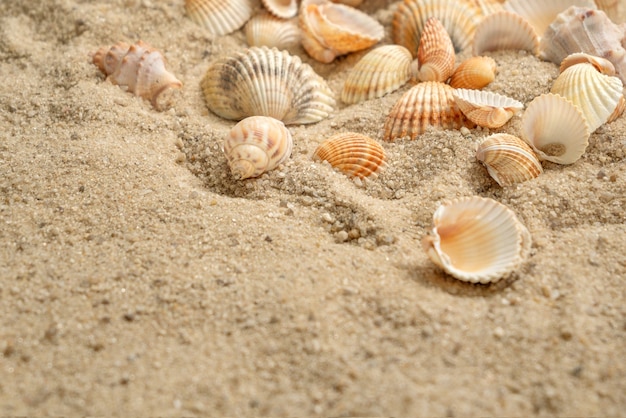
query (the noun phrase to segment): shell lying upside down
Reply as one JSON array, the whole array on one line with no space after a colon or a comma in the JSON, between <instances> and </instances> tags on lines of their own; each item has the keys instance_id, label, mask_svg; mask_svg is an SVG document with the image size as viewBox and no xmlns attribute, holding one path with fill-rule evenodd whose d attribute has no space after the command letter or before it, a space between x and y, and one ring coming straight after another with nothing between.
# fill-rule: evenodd
<instances>
[{"instance_id":1,"label":"shell lying upside down","mask_svg":"<svg viewBox=\"0 0 626 418\"><path fill-rule=\"evenodd\" d=\"M454 89L453 96L457 105L467 118L481 127L494 128L499 128L509 121L512 116L523 109L523 104L516 100L493 92L470 89Z\"/></svg>"},{"instance_id":2,"label":"shell lying upside down","mask_svg":"<svg viewBox=\"0 0 626 418\"><path fill-rule=\"evenodd\" d=\"M385 161L386 157L383 147L376 141L362 134L351 132L335 134L326 140L318 146L314 153L314 158L327 161L334 167L351 177L358 177L362 179L366 177L376 178L381 171L385 169L387 165Z\"/></svg>"},{"instance_id":3,"label":"shell lying upside down","mask_svg":"<svg viewBox=\"0 0 626 418\"><path fill-rule=\"evenodd\" d=\"M539 176L543 171L542 166L532 148L522 140L512 135L502 133L498 133L485 138L479 145L476 154L477 160L484 164L492 178L501 186L507 186L533 179Z\"/></svg>"},{"instance_id":4,"label":"shell lying upside down","mask_svg":"<svg viewBox=\"0 0 626 418\"><path fill-rule=\"evenodd\" d=\"M154 107L159 108L157 101L162 93L171 88L180 88L183 84L173 74L165 69L165 59L161 53L141 40L131 46L122 41L110 47L102 47L93 55L93 62L107 77L113 84L127 87L128 91L150 101Z\"/></svg>"}]
</instances>

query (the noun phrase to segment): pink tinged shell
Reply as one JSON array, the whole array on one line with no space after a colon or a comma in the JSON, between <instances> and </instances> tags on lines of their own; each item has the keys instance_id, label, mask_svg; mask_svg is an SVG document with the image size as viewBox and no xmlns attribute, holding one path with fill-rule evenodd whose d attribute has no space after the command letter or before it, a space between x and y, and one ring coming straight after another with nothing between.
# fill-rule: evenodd
<instances>
[{"instance_id":1,"label":"pink tinged shell","mask_svg":"<svg viewBox=\"0 0 626 418\"><path fill-rule=\"evenodd\" d=\"M595 9L596 6L593 0L507 0L504 5L505 10L513 12L521 16L531 24L539 37L543 36L544 32L559 14L571 6L585 7Z\"/></svg>"},{"instance_id":2,"label":"pink tinged shell","mask_svg":"<svg viewBox=\"0 0 626 418\"><path fill-rule=\"evenodd\" d=\"M486 56L478 56L474 57L470 57L461 63L454 72L449 82L450 86L456 88L481 89L490 83L495 79L496 71L497 67L494 59Z\"/></svg>"},{"instance_id":3,"label":"pink tinged shell","mask_svg":"<svg viewBox=\"0 0 626 418\"><path fill-rule=\"evenodd\" d=\"M453 73L455 64L455 55L454 46L446 29L436 17L431 17L426 22L420 39L420 43L418 49L418 72L417 76L420 81L433 81L446 82Z\"/></svg>"},{"instance_id":4,"label":"pink tinged shell","mask_svg":"<svg viewBox=\"0 0 626 418\"><path fill-rule=\"evenodd\" d=\"M300 40L300 29L294 21L281 19L268 13L260 13L249 20L246 24L244 30L247 42L249 46L266 46L270 48L274 47L280 50L286 50L299 44Z\"/></svg>"},{"instance_id":5,"label":"pink tinged shell","mask_svg":"<svg viewBox=\"0 0 626 418\"><path fill-rule=\"evenodd\" d=\"M423 248L430 259L447 273L460 280L473 283L489 283L496 282L512 274L519 268L529 255L532 240L529 232L511 209L493 199L474 196L456 200L440 205L433 215L434 227L430 235L425 236L422 241Z\"/></svg>"},{"instance_id":6,"label":"pink tinged shell","mask_svg":"<svg viewBox=\"0 0 626 418\"><path fill-rule=\"evenodd\" d=\"M571 164L577 161L584 153L588 144L588 140L590 133L588 124L580 109L569 100L557 94L548 93L537 97L529 103L521 121L521 138L528 143L541 159L561 164Z\"/></svg>"},{"instance_id":7,"label":"pink tinged shell","mask_svg":"<svg viewBox=\"0 0 626 418\"><path fill-rule=\"evenodd\" d=\"M482 127L493 128L499 128L509 121L512 116L523 109L522 103L509 97L492 92L472 89L454 89L453 96L458 107L468 119Z\"/></svg>"},{"instance_id":8,"label":"pink tinged shell","mask_svg":"<svg viewBox=\"0 0 626 418\"><path fill-rule=\"evenodd\" d=\"M334 135L322 142L314 152L314 158L328 162L333 167L339 170L350 177L357 177L362 179L367 177L376 178L387 166L384 148L376 141L364 135L353 132L347 132Z\"/></svg>"},{"instance_id":9,"label":"pink tinged shell","mask_svg":"<svg viewBox=\"0 0 626 418\"><path fill-rule=\"evenodd\" d=\"M530 180L539 176L543 171L541 164L532 148L522 140L512 135L503 133L499 133L486 137L479 145L476 154L476 158L486 167L489 174L500 186L508 186Z\"/></svg>"},{"instance_id":10,"label":"pink tinged shell","mask_svg":"<svg viewBox=\"0 0 626 418\"><path fill-rule=\"evenodd\" d=\"M267 10L273 15L279 18L288 19L294 17L298 12L298 4L297 0L262 0L262 3Z\"/></svg>"},{"instance_id":11,"label":"pink tinged shell","mask_svg":"<svg viewBox=\"0 0 626 418\"><path fill-rule=\"evenodd\" d=\"M502 11L490 15L484 18L476 28L473 44L473 55L481 55L488 51L505 50L525 50L530 52L535 55L538 53L539 43L539 39L537 34L531 25L522 17L512 12Z\"/></svg>"},{"instance_id":12,"label":"pink tinged shell","mask_svg":"<svg viewBox=\"0 0 626 418\"><path fill-rule=\"evenodd\" d=\"M253 116L242 120L232 128L223 144L223 150L232 173L238 179L257 177L266 172L273 169L290 157L293 145L292 135L282 122L271 117L259 116Z\"/></svg>"},{"instance_id":13,"label":"pink tinged shell","mask_svg":"<svg viewBox=\"0 0 626 418\"><path fill-rule=\"evenodd\" d=\"M185 0L185 8L188 15L194 22L204 27L213 35L219 36L228 34L241 28L252 15L253 11L251 0Z\"/></svg>"}]
</instances>

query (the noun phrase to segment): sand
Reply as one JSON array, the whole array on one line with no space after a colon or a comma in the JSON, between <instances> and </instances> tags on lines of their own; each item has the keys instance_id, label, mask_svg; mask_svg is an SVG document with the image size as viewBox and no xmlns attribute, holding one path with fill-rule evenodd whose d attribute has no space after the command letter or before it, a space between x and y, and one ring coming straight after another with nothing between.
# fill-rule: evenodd
<instances>
[{"instance_id":1,"label":"sand","mask_svg":"<svg viewBox=\"0 0 626 418\"><path fill-rule=\"evenodd\" d=\"M385 97L350 106L340 102L331 117L315 124L289 127L296 141L292 158L276 170L250 181L233 180L219 147L233 123L208 112L199 82L212 60L246 47L243 32L215 38L186 17L181 1L131 0L33 0L0 2L0 220L0 415L252 415L541 416L618 416L626 410L626 250L626 116L595 131L581 160L567 166L544 162L545 173L535 180L502 189L473 157L476 145L491 132L519 133L520 115L499 130L431 131L412 141L383 142L390 165L377 179L360 184L310 158L320 141L337 132L357 131L380 140L385 116L409 85ZM534 238L530 257L513 276L491 285L472 285L449 277L429 260L419 242L431 229L433 211L444 201L471 195L490 197L512 208ZM162 51L184 87L163 112L105 80L89 56L101 46L141 39ZM526 103L549 89L559 69L524 52L493 52L500 73L487 88ZM339 92L349 70L363 54L354 54L327 65L314 62L298 47L296 52ZM392 1L366 0L362 8L384 24L389 42Z\"/></svg>"}]
</instances>

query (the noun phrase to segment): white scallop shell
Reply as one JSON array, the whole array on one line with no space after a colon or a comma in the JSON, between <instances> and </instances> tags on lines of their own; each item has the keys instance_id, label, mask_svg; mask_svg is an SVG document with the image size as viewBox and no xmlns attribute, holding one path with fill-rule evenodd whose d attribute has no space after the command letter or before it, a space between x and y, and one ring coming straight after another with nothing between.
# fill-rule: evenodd
<instances>
[{"instance_id":1,"label":"white scallop shell","mask_svg":"<svg viewBox=\"0 0 626 418\"><path fill-rule=\"evenodd\" d=\"M509 97L492 92L472 89L454 89L453 96L458 107L465 115L470 120L480 126L490 128L498 128L502 126L516 113L523 109L522 103Z\"/></svg>"},{"instance_id":2,"label":"white scallop shell","mask_svg":"<svg viewBox=\"0 0 626 418\"><path fill-rule=\"evenodd\" d=\"M289 20L285 20L268 13L260 13L251 18L246 24L244 29L247 41L249 46L266 46L270 48L274 47L280 50L287 50L299 44L300 40L300 31L296 22Z\"/></svg>"},{"instance_id":3,"label":"white scallop shell","mask_svg":"<svg viewBox=\"0 0 626 418\"><path fill-rule=\"evenodd\" d=\"M473 47L473 53L475 56L482 55L485 51L506 50L525 50L530 52L535 55L538 53L539 41L537 34L531 25L522 17L512 12L506 11L502 11L486 16L478 25L474 36Z\"/></svg>"},{"instance_id":4,"label":"white scallop shell","mask_svg":"<svg viewBox=\"0 0 626 418\"><path fill-rule=\"evenodd\" d=\"M185 8L188 15L192 20L204 27L213 35L224 35L235 31L242 27L248 19L252 16L253 10L250 0L185 0Z\"/></svg>"},{"instance_id":5,"label":"white scallop shell","mask_svg":"<svg viewBox=\"0 0 626 418\"><path fill-rule=\"evenodd\" d=\"M559 14L571 6L580 6L595 9L596 6L593 0L507 0L504 4L504 9L516 13L526 19L534 28L539 37L543 36L544 32Z\"/></svg>"},{"instance_id":6,"label":"white scallop shell","mask_svg":"<svg viewBox=\"0 0 626 418\"><path fill-rule=\"evenodd\" d=\"M297 0L261 0L266 9L273 15L280 18L285 19L291 18L295 16L298 12L298 7Z\"/></svg>"}]
</instances>

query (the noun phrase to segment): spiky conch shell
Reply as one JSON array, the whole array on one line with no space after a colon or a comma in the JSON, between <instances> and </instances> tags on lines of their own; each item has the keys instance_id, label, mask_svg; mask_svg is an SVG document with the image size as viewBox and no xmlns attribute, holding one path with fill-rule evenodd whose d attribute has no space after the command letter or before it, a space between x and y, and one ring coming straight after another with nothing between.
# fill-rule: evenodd
<instances>
[{"instance_id":1,"label":"spiky conch shell","mask_svg":"<svg viewBox=\"0 0 626 418\"><path fill-rule=\"evenodd\" d=\"M387 164L384 149L378 142L364 135L353 132L346 132L333 135L321 143L314 152L314 158L328 162L333 167L339 170L350 177L357 177L361 179L368 177L375 178L386 168Z\"/></svg>"},{"instance_id":2,"label":"spiky conch shell","mask_svg":"<svg viewBox=\"0 0 626 418\"><path fill-rule=\"evenodd\" d=\"M207 29L211 34L216 36L225 35L235 31L242 27L251 16L253 12L252 3L248 0L185 0L185 8L189 17L195 22Z\"/></svg>"},{"instance_id":3,"label":"spiky conch shell","mask_svg":"<svg viewBox=\"0 0 626 418\"><path fill-rule=\"evenodd\" d=\"M501 186L508 186L530 180L539 176L544 171L541 164L535 153L529 145L521 139L509 134L503 133L498 133L486 137L479 145L477 149L476 156L477 160L484 164L492 178Z\"/></svg>"},{"instance_id":4,"label":"spiky conch shell","mask_svg":"<svg viewBox=\"0 0 626 418\"><path fill-rule=\"evenodd\" d=\"M477 26L473 42L473 55L478 56L488 51L505 50L526 50L537 56L539 45L539 37L531 25L522 17L512 12L502 11L490 15L484 18Z\"/></svg>"},{"instance_id":5,"label":"spiky conch shell","mask_svg":"<svg viewBox=\"0 0 626 418\"><path fill-rule=\"evenodd\" d=\"M418 69L417 78L421 81L433 81L446 82L450 77L454 71L455 61L455 55L454 46L446 29L436 17L430 17L426 22L420 39L420 43L418 49Z\"/></svg>"},{"instance_id":6,"label":"spiky conch shell","mask_svg":"<svg viewBox=\"0 0 626 418\"><path fill-rule=\"evenodd\" d=\"M509 121L513 115L524 109L522 103L509 97L494 92L471 89L454 89L453 96L457 105L467 118L481 127L494 128L499 128Z\"/></svg>"},{"instance_id":7,"label":"spiky conch shell","mask_svg":"<svg viewBox=\"0 0 626 418\"><path fill-rule=\"evenodd\" d=\"M307 64L302 62L299 57L291 55L286 51L280 51L275 48L259 47L252 47L244 51L218 60L209 67L201 84L209 110L226 119L237 120L256 115L270 116L283 121L286 124L305 124L318 122L328 116L335 105L333 93L324 80Z\"/></svg>"},{"instance_id":8,"label":"spiky conch shell","mask_svg":"<svg viewBox=\"0 0 626 418\"><path fill-rule=\"evenodd\" d=\"M160 108L159 103L161 94L169 89L182 87L182 82L165 68L165 59L161 53L141 40L134 45L130 45L124 42L120 42L110 47L102 47L93 55L93 63L106 75L108 80L114 84L126 87L128 91L150 101L155 108Z\"/></svg>"},{"instance_id":9,"label":"spiky conch shell","mask_svg":"<svg viewBox=\"0 0 626 418\"><path fill-rule=\"evenodd\" d=\"M270 48L274 47L280 50L287 50L299 44L300 40L300 31L296 21L290 20L285 20L277 17L269 13L260 13L251 18L245 25L244 30L247 42L249 46L258 46L256 47L266 46Z\"/></svg>"},{"instance_id":10,"label":"spiky conch shell","mask_svg":"<svg viewBox=\"0 0 626 418\"><path fill-rule=\"evenodd\" d=\"M433 215L434 227L430 235L425 236L422 241L423 248L430 259L447 273L460 280L473 283L494 283L514 273L529 256L532 241L530 233L511 209L493 199L474 196L459 199L440 205Z\"/></svg>"},{"instance_id":11,"label":"spiky conch shell","mask_svg":"<svg viewBox=\"0 0 626 418\"><path fill-rule=\"evenodd\" d=\"M460 63L452 75L449 81L450 86L454 88L481 89L493 81L495 78L497 67L495 60L487 56L475 56L467 59Z\"/></svg>"}]
</instances>

